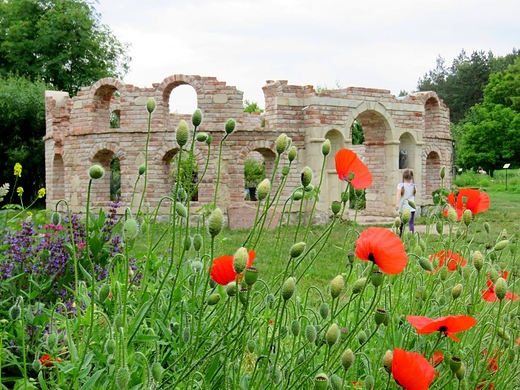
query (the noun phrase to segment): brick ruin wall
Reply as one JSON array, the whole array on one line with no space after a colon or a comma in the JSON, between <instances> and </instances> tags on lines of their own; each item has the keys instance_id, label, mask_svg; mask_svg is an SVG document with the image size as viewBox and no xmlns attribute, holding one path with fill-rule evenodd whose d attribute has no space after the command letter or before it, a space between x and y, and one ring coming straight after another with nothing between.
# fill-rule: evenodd
<instances>
[{"instance_id":1,"label":"brick ruin wall","mask_svg":"<svg viewBox=\"0 0 520 390\"><path fill-rule=\"evenodd\" d=\"M333 155L340 149L346 147L355 150L372 172L374 183L366 192L366 209L361 213L377 216L394 216L395 187L401 180L403 169L399 167L399 152L405 148L408 158L408 168L413 168L418 189L416 204L426 206L432 203L431 191L440 187L439 170L441 166L452 167L452 145L448 109L434 92L420 92L398 99L387 90L355 87L318 92L311 86L288 85L287 81L268 81L263 88L265 99L265 113L243 113L243 92L212 77L173 75L149 88L139 88L112 78L106 78L80 90L77 96L70 98L67 93L51 91L46 92L46 133L45 137L47 208L52 209L60 199L66 199L74 212L84 212L87 199L88 168L95 163L101 164L108 173L92 186L91 202L94 207L107 206L110 198L110 161L114 156L120 159L122 211L130 205L138 168L145 161L148 115L145 104L150 97L155 98L157 105L152 117L148 154L148 182L144 202L154 209L162 197L170 195L173 184L170 162L179 149L175 139L175 129L183 118L191 125L191 115L170 113L169 102L171 91L180 85L190 85L196 91L198 108L203 112L203 121L198 130L212 134L213 139L207 173L200 184L197 202L192 202L194 208L212 202L217 169L218 150L226 119L233 118L237 121L236 131L224 141L217 202L220 208L228 214L229 226L233 228L247 227L256 208L254 202L244 201L244 184L243 165L248 154L256 150L264 157L268 178L272 170L276 154L274 143L279 134L286 133L298 149L298 156L289 175L283 196L287 197L300 183L300 172L307 165L314 171L314 184L317 185L322 164L321 145L326 138L331 140L332 150L326 162L315 221L323 223L330 219L330 203L338 199L346 184L339 181L335 172ZM362 145L352 145L351 127L355 119L363 126L365 141ZM196 143L195 155L199 172L205 167L208 150L206 143ZM110 128L110 117L114 112L119 119L119 128ZM169 204L163 202L159 213L169 213ZM141 196L144 181L139 179L136 193ZM289 164L284 153L281 166ZM138 197L133 204L134 212L140 202ZM277 175L274 186L280 182L281 174ZM451 184L448 176L444 186Z\"/></svg>"}]
</instances>

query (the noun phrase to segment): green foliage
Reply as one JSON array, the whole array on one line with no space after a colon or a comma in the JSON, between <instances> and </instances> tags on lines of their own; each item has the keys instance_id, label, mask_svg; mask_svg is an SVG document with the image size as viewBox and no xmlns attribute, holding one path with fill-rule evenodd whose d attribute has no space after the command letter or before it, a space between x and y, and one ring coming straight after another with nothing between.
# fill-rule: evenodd
<instances>
[{"instance_id":1,"label":"green foliage","mask_svg":"<svg viewBox=\"0 0 520 390\"><path fill-rule=\"evenodd\" d=\"M45 177L45 168L43 136L45 135L45 110L44 91L49 87L42 82L32 83L25 78L17 77L0 78L0 154L2 158L0 162L0 183L14 183L13 167L17 162L23 164L22 176L17 180L17 185L24 188L23 201L27 202L35 197L39 188L44 187Z\"/></svg>"},{"instance_id":2,"label":"green foliage","mask_svg":"<svg viewBox=\"0 0 520 390\"><path fill-rule=\"evenodd\" d=\"M120 162L119 158L113 158L110 163L110 200L112 201L116 200L116 198L121 196L121 177Z\"/></svg>"},{"instance_id":3,"label":"green foliage","mask_svg":"<svg viewBox=\"0 0 520 390\"><path fill-rule=\"evenodd\" d=\"M0 36L0 76L15 74L27 77L32 80L41 80L52 85L57 89L75 94L80 87L91 84L99 79L109 76L122 78L127 72L130 59L126 54L129 45L118 41L108 26L100 23L100 17L90 0L44 0L40 1L24 0L7 0L0 2L0 31L4 32Z\"/></svg>"},{"instance_id":4,"label":"green foliage","mask_svg":"<svg viewBox=\"0 0 520 390\"><path fill-rule=\"evenodd\" d=\"M261 108L259 106L256 102L245 100L244 105L243 111L248 113L257 112L261 113L265 111Z\"/></svg>"},{"instance_id":5,"label":"green foliage","mask_svg":"<svg viewBox=\"0 0 520 390\"><path fill-rule=\"evenodd\" d=\"M352 134L352 144L355 145L361 145L365 140L363 128L360 122L356 120L352 124L351 128Z\"/></svg>"},{"instance_id":6,"label":"green foliage","mask_svg":"<svg viewBox=\"0 0 520 390\"><path fill-rule=\"evenodd\" d=\"M191 195L191 200L197 200L198 198L195 188L198 178L198 168L196 160L194 156L191 152L187 151L183 151L180 163L180 167L179 164L179 153L171 160L172 166L172 170L171 174L175 181L180 183L181 188ZM179 167L179 172L178 171L178 165Z\"/></svg>"},{"instance_id":7,"label":"green foliage","mask_svg":"<svg viewBox=\"0 0 520 390\"><path fill-rule=\"evenodd\" d=\"M249 157L244 160L244 171L245 187L247 188L256 187L265 177L265 165L252 158Z\"/></svg>"}]
</instances>

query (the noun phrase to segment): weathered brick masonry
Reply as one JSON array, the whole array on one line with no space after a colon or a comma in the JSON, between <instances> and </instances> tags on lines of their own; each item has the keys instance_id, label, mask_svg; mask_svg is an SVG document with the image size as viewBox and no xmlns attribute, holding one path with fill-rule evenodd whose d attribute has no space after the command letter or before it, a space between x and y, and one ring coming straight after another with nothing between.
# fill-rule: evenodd
<instances>
[{"instance_id":1,"label":"weathered brick masonry","mask_svg":"<svg viewBox=\"0 0 520 390\"><path fill-rule=\"evenodd\" d=\"M263 154L269 178L275 158L274 142L279 134L286 133L298 149L297 165L290 173L284 196L288 196L299 183L300 170L307 165L313 169L316 186L322 163L321 146L325 139L330 139L333 148L327 160L317 212L318 223L329 219L331 202L338 199L346 184L337 180L333 156L337 150L347 147L354 149L372 172L375 181L367 191L367 207L364 214L380 216L394 216L394 200L396 185L401 179L402 171L399 167L399 151L405 149L408 156L408 168L413 169L419 190L415 203L423 206L431 203L431 192L441 184L438 173L441 166L452 167L452 140L450 134L448 109L434 92L415 93L403 98L395 98L388 90L352 87L318 93L312 86L288 85L287 81L268 81L263 88L265 99L265 114L243 113L243 92L212 77L173 75L149 88L141 88L110 78L100 80L90 87L82 88L76 97L70 98L67 93L48 91L46 95L46 134L45 138L47 190L47 208L53 208L59 199L66 199L74 212L84 211L87 198L88 169L94 163L100 163L108 173L111 158L118 156L121 164L121 189L123 206L129 206L139 164L144 163L148 116L146 102L150 96L156 99L157 107L153 114L149 147L148 186L144 201L152 207L157 206L160 198L171 193L170 160L179 150L175 140L175 129L182 118L191 124L191 115L170 114L169 101L171 90L186 83L196 90L198 106L202 111L204 118L199 130L213 134L212 150L207 173L199 189L198 203L203 204L212 202L217 167L218 145L224 134L224 124L229 117L237 120L237 130L224 143L218 203L222 210L247 210L251 202L244 201L244 186L243 161L252 150ZM92 186L92 205L105 207L109 200L109 174ZM366 141L361 145L352 145L351 124L357 119L363 126ZM204 168L208 151L206 144L197 143L195 154L200 172ZM120 128L110 128L110 116L114 111L119 118ZM242 218L236 223L230 218L230 227L242 227L248 224ZM169 212L169 205L164 203L161 212ZM139 194L144 182L140 180L137 187ZM135 209L140 199L134 201ZM287 164L285 156L281 164Z\"/></svg>"}]
</instances>

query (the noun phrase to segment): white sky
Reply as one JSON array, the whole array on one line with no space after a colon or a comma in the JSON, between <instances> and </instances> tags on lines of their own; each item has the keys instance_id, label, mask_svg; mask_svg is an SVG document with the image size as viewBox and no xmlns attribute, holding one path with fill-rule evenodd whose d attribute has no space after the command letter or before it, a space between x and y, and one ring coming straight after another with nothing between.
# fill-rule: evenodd
<instances>
[{"instance_id":1,"label":"white sky","mask_svg":"<svg viewBox=\"0 0 520 390\"><path fill-rule=\"evenodd\" d=\"M99 0L95 7L101 15L101 22L107 24L120 41L131 43L130 71L123 81L141 87L146 87L173 74L214 76L244 92L244 98L264 106L263 87L267 80L285 80L294 85L310 85L335 88L338 81L341 87L356 86L388 89L397 96L400 90L412 91L416 89L418 79L435 67L437 55L441 55L449 66L463 48L469 54L476 50L492 50L495 55L504 55L520 47L520 0L439 0L435 1L405 0L384 1L378 0L109 0ZM193 112L192 107L180 112Z\"/></svg>"}]
</instances>

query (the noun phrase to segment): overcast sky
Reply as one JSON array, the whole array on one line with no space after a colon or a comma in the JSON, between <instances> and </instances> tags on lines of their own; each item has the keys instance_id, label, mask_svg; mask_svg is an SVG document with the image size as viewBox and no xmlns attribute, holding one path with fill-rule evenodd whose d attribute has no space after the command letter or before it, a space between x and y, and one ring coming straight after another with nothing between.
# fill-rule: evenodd
<instances>
[{"instance_id":1,"label":"overcast sky","mask_svg":"<svg viewBox=\"0 0 520 390\"><path fill-rule=\"evenodd\" d=\"M285 80L294 85L310 85L333 88L339 83L340 87L357 86L388 89L397 96L401 90L412 91L416 89L418 79L435 66L438 54L446 59L448 66L463 48L468 52L492 50L495 55L504 55L520 47L520 0L438 0L434 1L406 0L383 1L378 0L115 0L100 0L96 7L101 15L101 22L107 24L120 41L130 43L130 71L123 81L144 88L173 74L214 76L244 92L244 98L264 106L263 87L267 80Z\"/></svg>"}]
</instances>

